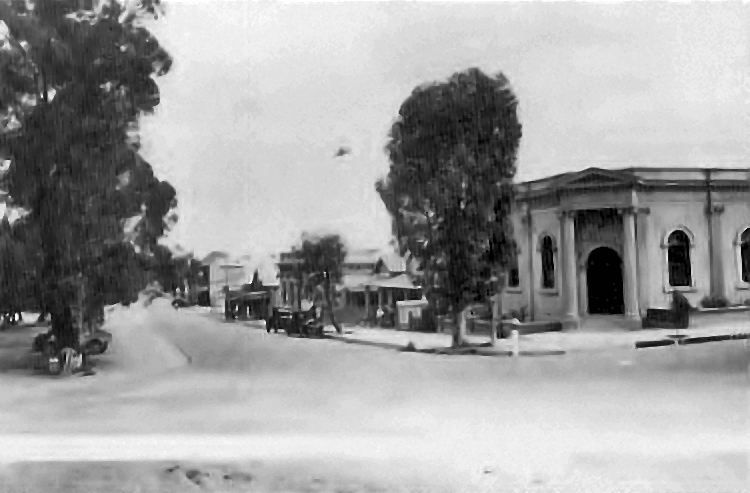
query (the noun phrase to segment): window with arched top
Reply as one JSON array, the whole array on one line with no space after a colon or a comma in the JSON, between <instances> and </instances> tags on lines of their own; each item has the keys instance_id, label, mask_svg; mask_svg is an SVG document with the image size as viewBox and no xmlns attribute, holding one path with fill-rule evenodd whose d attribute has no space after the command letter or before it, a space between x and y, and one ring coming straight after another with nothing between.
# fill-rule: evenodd
<instances>
[{"instance_id":1,"label":"window with arched top","mask_svg":"<svg viewBox=\"0 0 750 493\"><path fill-rule=\"evenodd\" d=\"M517 258L510 262L512 263L508 272L508 281L507 288L519 288L520 284L520 275Z\"/></svg>"},{"instance_id":2,"label":"window with arched top","mask_svg":"<svg viewBox=\"0 0 750 493\"><path fill-rule=\"evenodd\" d=\"M517 258L510 262L510 264L507 275L507 288L516 289L520 288L520 275Z\"/></svg>"},{"instance_id":3,"label":"window with arched top","mask_svg":"<svg viewBox=\"0 0 750 493\"><path fill-rule=\"evenodd\" d=\"M750 228L746 228L741 234L739 240L740 273L742 281L746 283L750 283Z\"/></svg>"},{"instance_id":4,"label":"window with arched top","mask_svg":"<svg viewBox=\"0 0 750 493\"><path fill-rule=\"evenodd\" d=\"M668 275L669 285L673 287L688 287L692 285L692 275L690 253L691 246L689 237L685 231L679 230L675 230L669 236L667 240L667 251Z\"/></svg>"},{"instance_id":5,"label":"window with arched top","mask_svg":"<svg viewBox=\"0 0 750 493\"><path fill-rule=\"evenodd\" d=\"M541 285L542 289L555 289L555 249L554 242L551 236L546 235L542 237L540 244L541 268Z\"/></svg>"}]
</instances>

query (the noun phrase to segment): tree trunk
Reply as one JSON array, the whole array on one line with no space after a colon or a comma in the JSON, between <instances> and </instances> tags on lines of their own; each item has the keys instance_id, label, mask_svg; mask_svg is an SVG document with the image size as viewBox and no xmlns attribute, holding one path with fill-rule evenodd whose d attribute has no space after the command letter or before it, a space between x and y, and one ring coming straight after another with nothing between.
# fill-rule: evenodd
<instances>
[{"instance_id":1,"label":"tree trunk","mask_svg":"<svg viewBox=\"0 0 750 493\"><path fill-rule=\"evenodd\" d=\"M69 289L63 289L56 290L56 296L50 307L51 321L51 331L56 340L56 350L59 351L64 347L68 347L78 351L78 336L75 325L73 313L71 306L73 300Z\"/></svg>"},{"instance_id":2,"label":"tree trunk","mask_svg":"<svg viewBox=\"0 0 750 493\"><path fill-rule=\"evenodd\" d=\"M303 283L301 278L297 284L296 297L297 307L298 311L302 309L301 305L303 289L302 285Z\"/></svg>"},{"instance_id":3,"label":"tree trunk","mask_svg":"<svg viewBox=\"0 0 750 493\"><path fill-rule=\"evenodd\" d=\"M453 333L453 347L461 347L465 345L467 329L467 322L468 308L454 308L453 313L454 322Z\"/></svg>"},{"instance_id":4,"label":"tree trunk","mask_svg":"<svg viewBox=\"0 0 750 493\"><path fill-rule=\"evenodd\" d=\"M53 227L57 228L60 225L54 225L51 217L45 217L41 224L47 224L43 231L44 258L43 275L45 305L49 312L51 319L51 332L55 337L57 351L67 346L78 351L78 335L74 322L71 306L75 299L75 292L68 283L62 280L64 270L63 265L64 259L58 258L59 247Z\"/></svg>"},{"instance_id":5,"label":"tree trunk","mask_svg":"<svg viewBox=\"0 0 750 493\"><path fill-rule=\"evenodd\" d=\"M330 288L331 290L330 282L330 278L326 274L324 284L324 290L326 301L327 308L329 312L329 317L333 326L339 335L343 335L343 330L340 325L336 321L334 312L333 299L331 295Z\"/></svg>"},{"instance_id":6,"label":"tree trunk","mask_svg":"<svg viewBox=\"0 0 750 493\"><path fill-rule=\"evenodd\" d=\"M490 341L493 347L497 342L497 335L498 331L501 327L502 319L502 293L497 293L493 295L491 304L492 306L492 316L490 332Z\"/></svg>"},{"instance_id":7,"label":"tree trunk","mask_svg":"<svg viewBox=\"0 0 750 493\"><path fill-rule=\"evenodd\" d=\"M494 294L491 299L492 307L491 338L491 343L494 347L497 341L497 333L498 329L501 329L503 309L502 308L502 295L507 284L507 272L503 271L501 272L497 272L495 276L497 280L494 287Z\"/></svg>"}]
</instances>

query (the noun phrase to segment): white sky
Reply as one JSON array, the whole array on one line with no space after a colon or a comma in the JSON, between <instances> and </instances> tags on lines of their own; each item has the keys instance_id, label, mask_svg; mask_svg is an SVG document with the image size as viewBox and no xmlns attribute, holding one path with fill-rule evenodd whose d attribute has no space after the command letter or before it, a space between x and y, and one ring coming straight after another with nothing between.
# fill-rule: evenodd
<instances>
[{"instance_id":1,"label":"white sky","mask_svg":"<svg viewBox=\"0 0 750 493\"><path fill-rule=\"evenodd\" d=\"M219 248L235 253L279 251L288 247L303 230L326 229L342 233L353 246L384 246L390 239L390 221L374 189L374 181L387 171L388 163L382 148L399 106L417 84L450 76L454 71L477 66L491 73L502 69L519 97L523 129L518 179L523 180L591 166L748 166L750 143L750 70L748 66L748 7L739 3L632 3L628 4L562 3L265 3L205 1L169 3L167 15L153 30L176 59L172 73L160 80L163 101L155 116L144 120L144 151L154 167L178 189L181 217L172 239L202 254ZM340 144L350 145L355 153L341 161L332 158Z\"/></svg>"}]
</instances>

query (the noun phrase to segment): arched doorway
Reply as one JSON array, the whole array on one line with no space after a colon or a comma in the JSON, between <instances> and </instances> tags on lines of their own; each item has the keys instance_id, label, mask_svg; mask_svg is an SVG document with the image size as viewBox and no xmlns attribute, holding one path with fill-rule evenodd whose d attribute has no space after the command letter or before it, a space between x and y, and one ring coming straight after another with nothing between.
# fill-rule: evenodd
<instances>
[{"instance_id":1,"label":"arched doorway","mask_svg":"<svg viewBox=\"0 0 750 493\"><path fill-rule=\"evenodd\" d=\"M590 314L624 314L623 280L622 275L622 260L616 251L607 247L600 247L595 249L589 254L586 271L588 300L588 310Z\"/></svg>"}]
</instances>

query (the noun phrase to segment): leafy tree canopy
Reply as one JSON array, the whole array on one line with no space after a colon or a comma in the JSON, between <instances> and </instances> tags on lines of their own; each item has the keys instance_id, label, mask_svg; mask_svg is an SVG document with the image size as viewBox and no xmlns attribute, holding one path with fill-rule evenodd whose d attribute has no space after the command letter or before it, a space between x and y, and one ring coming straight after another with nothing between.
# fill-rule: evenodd
<instances>
[{"instance_id":1,"label":"leafy tree canopy","mask_svg":"<svg viewBox=\"0 0 750 493\"><path fill-rule=\"evenodd\" d=\"M167 228L177 219L171 212L177 204L175 188L155 176L150 165L139 157L138 116L153 112L159 101L159 90L154 77L167 73L173 61L144 25L144 20L159 13L158 0L131 2L79 0L0 1L0 18L8 29L0 47L0 154L9 164L1 183L11 205L27 211L29 223L39 232L42 260L41 276L49 290L61 299L65 290L56 289L63 280L82 276L96 286L113 254L120 262L141 250L149 255ZM53 325L65 310L60 305L52 307Z\"/></svg>"},{"instance_id":2,"label":"leafy tree canopy","mask_svg":"<svg viewBox=\"0 0 750 493\"><path fill-rule=\"evenodd\" d=\"M490 76L475 67L452 75L448 80L418 86L403 103L390 132L386 151L391 163L388 175L375 186L393 220L393 230L402 252L409 251L429 278L426 285L436 288L457 311L467 304L483 297L486 285L495 271L506 269L516 252L510 215L514 199L512 183L516 170L516 159L522 133L517 113L518 102L504 74Z\"/></svg>"},{"instance_id":3,"label":"leafy tree canopy","mask_svg":"<svg viewBox=\"0 0 750 493\"><path fill-rule=\"evenodd\" d=\"M339 283L342 277L343 264L347 253L346 245L338 234L322 235L313 235L306 233L301 238L300 245L296 246L292 250L301 261L300 266L301 271L314 286L322 283L326 275L335 284Z\"/></svg>"},{"instance_id":4,"label":"leafy tree canopy","mask_svg":"<svg viewBox=\"0 0 750 493\"><path fill-rule=\"evenodd\" d=\"M336 287L340 282L343 276L343 265L348 251L341 237L336 234L317 236L303 233L299 246L294 247L292 251L300 261L297 268L302 276L311 287L322 287L326 302L328 312L332 323L338 332L343 331L335 319L333 302Z\"/></svg>"}]
</instances>

